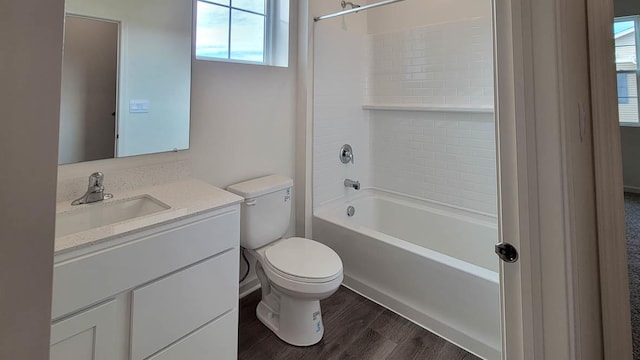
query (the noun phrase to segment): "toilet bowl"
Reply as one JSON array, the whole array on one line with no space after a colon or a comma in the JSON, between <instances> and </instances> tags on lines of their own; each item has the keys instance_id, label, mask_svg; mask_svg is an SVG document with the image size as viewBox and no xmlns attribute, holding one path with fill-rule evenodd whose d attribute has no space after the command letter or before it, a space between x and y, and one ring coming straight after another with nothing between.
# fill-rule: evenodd
<instances>
[{"instance_id":1,"label":"toilet bowl","mask_svg":"<svg viewBox=\"0 0 640 360\"><path fill-rule=\"evenodd\" d=\"M315 344L322 339L324 332L321 310L319 301L331 296L339 287L343 279L342 264L337 254L326 246L312 240L301 238L282 239L250 253L257 259L257 267L256 271L262 287L262 298L256 310L257 318L285 342L298 346L307 346Z\"/></svg>"},{"instance_id":2,"label":"toilet bowl","mask_svg":"<svg viewBox=\"0 0 640 360\"><path fill-rule=\"evenodd\" d=\"M282 237L288 229L291 212L291 190L293 183L289 178L273 175L229 186L227 190L245 198L241 212L241 244L256 260L256 272L262 288L262 298L256 310L257 318L281 339L290 344L298 346L307 346L315 344L321 340L325 331L319 301L333 295L343 281L343 265L337 253L327 246L309 239L296 237L288 238Z\"/></svg>"}]
</instances>

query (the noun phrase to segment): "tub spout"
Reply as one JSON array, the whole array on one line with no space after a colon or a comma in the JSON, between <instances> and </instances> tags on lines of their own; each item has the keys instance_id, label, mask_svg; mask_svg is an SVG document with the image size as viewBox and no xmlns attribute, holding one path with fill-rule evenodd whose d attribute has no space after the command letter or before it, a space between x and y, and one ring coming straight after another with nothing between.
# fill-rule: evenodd
<instances>
[{"instance_id":1,"label":"tub spout","mask_svg":"<svg viewBox=\"0 0 640 360\"><path fill-rule=\"evenodd\" d=\"M344 183L345 187L350 188L352 188L356 190L360 190L360 182L349 179L345 179Z\"/></svg>"}]
</instances>

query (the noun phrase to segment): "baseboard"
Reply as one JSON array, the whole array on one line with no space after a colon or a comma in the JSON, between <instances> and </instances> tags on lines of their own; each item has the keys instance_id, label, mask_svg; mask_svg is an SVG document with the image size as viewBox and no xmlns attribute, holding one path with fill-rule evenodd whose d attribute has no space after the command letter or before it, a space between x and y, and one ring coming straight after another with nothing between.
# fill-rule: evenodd
<instances>
[{"instance_id":1,"label":"baseboard","mask_svg":"<svg viewBox=\"0 0 640 360\"><path fill-rule=\"evenodd\" d=\"M640 187L628 186L624 186L624 192L640 194Z\"/></svg>"},{"instance_id":2,"label":"baseboard","mask_svg":"<svg viewBox=\"0 0 640 360\"><path fill-rule=\"evenodd\" d=\"M239 291L239 298L242 298L248 295L261 287L260 284L259 280L256 276L256 278L250 280L240 286Z\"/></svg>"}]
</instances>

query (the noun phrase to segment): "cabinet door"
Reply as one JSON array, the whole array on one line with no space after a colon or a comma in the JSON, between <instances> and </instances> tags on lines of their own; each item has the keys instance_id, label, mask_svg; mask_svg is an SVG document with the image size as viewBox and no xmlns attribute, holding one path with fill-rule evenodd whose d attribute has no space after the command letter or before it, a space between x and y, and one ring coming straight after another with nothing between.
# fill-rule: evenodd
<instances>
[{"instance_id":1,"label":"cabinet door","mask_svg":"<svg viewBox=\"0 0 640 360\"><path fill-rule=\"evenodd\" d=\"M196 331L157 354L146 360L197 360L208 359L231 360L237 359L238 330L238 314L235 309L230 312L204 326Z\"/></svg>"},{"instance_id":2,"label":"cabinet door","mask_svg":"<svg viewBox=\"0 0 640 360\"><path fill-rule=\"evenodd\" d=\"M112 359L111 352L113 351L114 327L113 319L115 315L115 301L111 300L106 302L72 316L59 320L52 325L51 337L50 360L108 360Z\"/></svg>"}]
</instances>

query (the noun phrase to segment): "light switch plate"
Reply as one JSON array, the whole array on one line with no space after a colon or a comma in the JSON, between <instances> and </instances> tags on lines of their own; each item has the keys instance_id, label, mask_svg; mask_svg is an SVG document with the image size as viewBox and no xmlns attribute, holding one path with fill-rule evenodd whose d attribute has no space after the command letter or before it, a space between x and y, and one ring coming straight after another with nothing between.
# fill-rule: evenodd
<instances>
[{"instance_id":1,"label":"light switch plate","mask_svg":"<svg viewBox=\"0 0 640 360\"><path fill-rule=\"evenodd\" d=\"M148 113L150 109L150 104L149 100L130 100L130 107L129 109L130 113Z\"/></svg>"}]
</instances>

